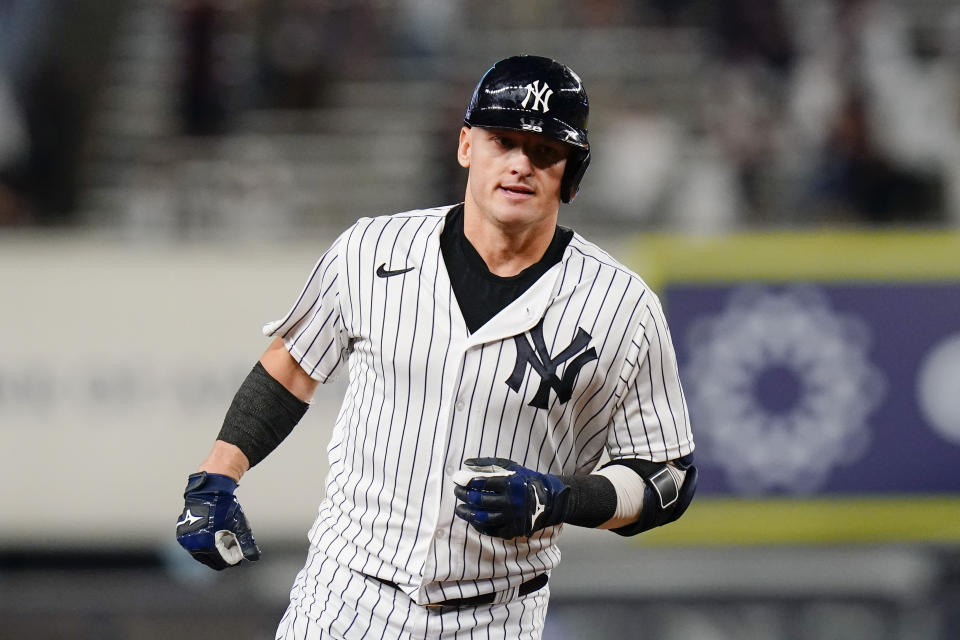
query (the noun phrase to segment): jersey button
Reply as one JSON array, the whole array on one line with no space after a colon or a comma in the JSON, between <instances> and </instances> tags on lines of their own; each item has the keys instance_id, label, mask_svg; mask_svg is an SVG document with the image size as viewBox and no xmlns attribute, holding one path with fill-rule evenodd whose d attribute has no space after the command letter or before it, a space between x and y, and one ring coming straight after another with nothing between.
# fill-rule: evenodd
<instances>
[{"instance_id":1,"label":"jersey button","mask_svg":"<svg viewBox=\"0 0 960 640\"><path fill-rule=\"evenodd\" d=\"M447 536L446 530L441 529L437 531L436 536L439 539L443 539Z\"/></svg>"},{"instance_id":2,"label":"jersey button","mask_svg":"<svg viewBox=\"0 0 960 640\"><path fill-rule=\"evenodd\" d=\"M455 405L455 406L458 411L462 411L464 409L465 405L464 401L462 400L458 400Z\"/></svg>"}]
</instances>

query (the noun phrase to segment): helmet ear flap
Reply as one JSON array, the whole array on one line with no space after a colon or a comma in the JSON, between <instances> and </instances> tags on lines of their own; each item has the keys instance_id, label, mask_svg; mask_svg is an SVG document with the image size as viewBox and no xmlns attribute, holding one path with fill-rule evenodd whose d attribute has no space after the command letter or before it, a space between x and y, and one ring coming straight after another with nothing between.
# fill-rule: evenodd
<instances>
[{"instance_id":1,"label":"helmet ear flap","mask_svg":"<svg viewBox=\"0 0 960 640\"><path fill-rule=\"evenodd\" d=\"M590 162L590 150L578 151L572 154L568 160L561 183L560 195L562 203L569 203L578 194L580 182L585 173Z\"/></svg>"}]
</instances>

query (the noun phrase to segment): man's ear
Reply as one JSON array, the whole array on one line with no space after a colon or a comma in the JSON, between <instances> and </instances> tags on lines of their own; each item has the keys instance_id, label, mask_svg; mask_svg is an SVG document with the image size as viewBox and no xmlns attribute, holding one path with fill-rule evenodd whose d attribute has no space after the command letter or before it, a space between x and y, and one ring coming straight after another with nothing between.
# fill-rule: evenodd
<instances>
[{"instance_id":1,"label":"man's ear","mask_svg":"<svg viewBox=\"0 0 960 640\"><path fill-rule=\"evenodd\" d=\"M470 127L464 126L461 130L459 139L459 143L457 156L459 164L464 168L468 168L470 164L471 139L472 131Z\"/></svg>"}]
</instances>

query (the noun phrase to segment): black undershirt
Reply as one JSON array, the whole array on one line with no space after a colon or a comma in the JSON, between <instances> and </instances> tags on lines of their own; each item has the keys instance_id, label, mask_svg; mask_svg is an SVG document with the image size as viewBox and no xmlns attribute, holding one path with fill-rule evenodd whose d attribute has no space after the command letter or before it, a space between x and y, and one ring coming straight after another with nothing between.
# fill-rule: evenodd
<instances>
[{"instance_id":1,"label":"black undershirt","mask_svg":"<svg viewBox=\"0 0 960 640\"><path fill-rule=\"evenodd\" d=\"M468 329L473 333L532 286L550 268L561 261L563 254L573 235L572 230L557 226L552 241L540 260L516 275L502 278L490 272L482 258L464 235L463 226L463 204L453 208L447 215L445 225L440 238L440 246L455 295Z\"/></svg>"}]
</instances>

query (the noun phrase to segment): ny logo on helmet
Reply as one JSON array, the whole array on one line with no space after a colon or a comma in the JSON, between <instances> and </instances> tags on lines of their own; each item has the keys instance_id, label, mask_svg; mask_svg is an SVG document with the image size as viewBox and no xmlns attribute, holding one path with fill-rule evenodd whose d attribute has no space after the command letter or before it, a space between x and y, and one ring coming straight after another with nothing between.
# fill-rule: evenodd
<instances>
[{"instance_id":1,"label":"ny logo on helmet","mask_svg":"<svg viewBox=\"0 0 960 640\"><path fill-rule=\"evenodd\" d=\"M543 318L529 333L533 341L532 348L525 335L514 336L517 353L517 359L511 375L505 382L514 392L519 392L528 365L540 376L540 384L529 406L544 409L548 408L550 388L554 390L560 403L566 403L572 396L574 382L581 368L588 363L599 358L594 347L587 348L592 338L586 331L579 327L573 341L556 356L551 356L545 342L543 334ZM558 366L569 360L561 379L556 373Z\"/></svg>"},{"instance_id":2,"label":"ny logo on helmet","mask_svg":"<svg viewBox=\"0 0 960 640\"><path fill-rule=\"evenodd\" d=\"M528 101L533 97L533 103L530 108L536 110L542 106L542 111L545 113L549 111L548 101L553 94L553 92L545 82L541 90L539 80L537 80L532 83L529 83L524 87L527 91L524 99L521 104L522 108L527 108Z\"/></svg>"}]
</instances>

